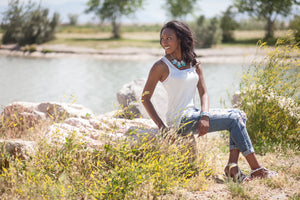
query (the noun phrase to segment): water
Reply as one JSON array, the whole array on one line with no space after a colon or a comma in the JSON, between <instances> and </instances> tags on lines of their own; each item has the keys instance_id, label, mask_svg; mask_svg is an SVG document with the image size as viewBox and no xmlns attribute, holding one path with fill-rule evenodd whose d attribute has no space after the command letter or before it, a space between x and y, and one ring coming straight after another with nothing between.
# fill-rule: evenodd
<instances>
[{"instance_id":1,"label":"water","mask_svg":"<svg viewBox=\"0 0 300 200\"><path fill-rule=\"evenodd\" d=\"M115 60L111 61L88 58L29 58L0 56L0 104L2 107L14 101L42 102L47 101L66 102L70 103L75 102L91 109L98 114L109 112L118 108L118 103L116 97L116 93L121 89L123 85L137 78L147 78L149 71L155 60L128 61L120 60ZM242 66L238 64L202 64L204 76L209 93L211 107L221 107L220 102L221 98L230 107L230 99L227 92L231 93L237 90L241 76ZM199 98L197 101L199 106Z\"/></svg>"}]
</instances>

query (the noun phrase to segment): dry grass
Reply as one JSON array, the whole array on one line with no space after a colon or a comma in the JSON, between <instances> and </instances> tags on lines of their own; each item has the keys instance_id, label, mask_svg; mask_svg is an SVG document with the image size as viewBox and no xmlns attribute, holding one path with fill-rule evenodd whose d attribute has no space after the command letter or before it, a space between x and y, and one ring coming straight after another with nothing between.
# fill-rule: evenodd
<instances>
[{"instance_id":1,"label":"dry grass","mask_svg":"<svg viewBox=\"0 0 300 200\"><path fill-rule=\"evenodd\" d=\"M248 183L238 184L231 182L219 183L214 178L207 180L207 190L204 192L195 194L188 193L195 197L202 197L200 199L267 199L265 200L274 199L300 199L300 187L299 183L300 179L300 156L298 152L291 149L285 152L279 147L274 153L268 153L264 155L257 155L258 159L262 165L271 170L277 171L280 175L278 177L271 179L256 179L249 182ZM228 150L227 146L229 138L217 136L210 137L209 135L202 138L198 139L198 143L199 151L201 152L205 151L209 165L208 167L212 168L214 172L214 177L222 175L223 171L228 159ZM239 166L244 173L249 174L250 169L244 157L241 156L239 162Z\"/></svg>"},{"instance_id":2,"label":"dry grass","mask_svg":"<svg viewBox=\"0 0 300 200\"><path fill-rule=\"evenodd\" d=\"M251 39L256 38L254 39L260 38L264 38L265 34L265 31L263 30L256 30L252 31L244 30L238 30L234 31L234 36L236 40L240 40ZM275 31L275 37L283 37L287 35L288 31L286 30L277 30L279 31Z\"/></svg>"},{"instance_id":3,"label":"dry grass","mask_svg":"<svg viewBox=\"0 0 300 200\"><path fill-rule=\"evenodd\" d=\"M97 49L107 49L125 47L158 48L160 47L159 42L159 33L153 32L140 32L126 33L122 34L122 38L118 39L112 39L110 33L104 32L102 33L81 34L79 33L62 33L56 34L56 39L48 43L51 44L63 44L68 46L72 46L85 47Z\"/></svg>"},{"instance_id":4,"label":"dry grass","mask_svg":"<svg viewBox=\"0 0 300 200\"><path fill-rule=\"evenodd\" d=\"M146 180L140 179L136 181L145 181L139 188L134 190L132 195L137 199L183 199L187 200L198 199L277 199L299 199L300 195L300 185L298 184L300 179L300 153L290 149L284 152L279 146L274 153L267 153L264 155L257 155L260 162L266 167L272 170L279 172L279 177L272 179L257 179L247 183L239 184L228 181L221 183L215 177L222 176L224 168L227 163L228 155L228 142L229 138L227 133L210 133L205 136L196 139L197 143L197 163L202 164L200 173L184 181L185 184L173 184L168 193L152 195L157 191L156 186ZM49 172L47 168L43 169L33 169L37 167L41 168L43 166L35 166L35 164L44 164L52 170L51 174L54 178L46 182L31 174L28 175L29 180L16 176L24 184L36 184L30 189L41 189L43 193L53 197L56 196L48 192L61 188L65 189L64 193L58 192L56 198L61 199L72 196L78 186L79 190L84 190L85 186L80 186L80 182L81 178L85 178L85 184L89 184L89 181L93 181L96 178L91 179L89 175L84 177L78 173L86 170L75 164L69 163L69 167L74 167L78 170L74 174L68 169L66 169L78 182L76 186L70 185L67 177L62 177L59 174L59 180L64 178L67 182L59 182L55 183L55 172L63 160L59 161L43 160L42 154L39 162L33 161L25 164L30 167L28 172L35 173L45 170L46 175ZM21 198L20 189L30 197L37 197L37 195L27 190L25 186L18 185L14 179L1 178L12 186L11 192L15 189L16 193L1 193L2 197L12 197ZM30 130L26 135L22 136L23 140L32 139L40 143L44 138L38 137L39 133L45 130L49 123L44 123ZM246 160L241 155L239 165L243 172L248 174L250 170ZM54 157L60 158L60 154L56 154L54 149L47 147L46 151L42 152L46 155L53 154ZM100 171L93 169L92 173L99 176L104 176ZM80 162L89 164L90 162L84 157L80 157ZM71 144L81 149L75 156L82 155L82 149L75 144ZM114 158L121 156L116 152L111 152ZM2 175L8 175L12 178L15 177L8 171ZM151 169L150 165L155 164L151 162L146 165L142 165ZM48 188L44 189L37 185L41 183ZM17 173L27 176L25 172L15 171ZM52 163L58 163L56 168L53 168ZM23 170L18 166L12 170ZM70 155L75 152L75 149L71 149ZM158 163L159 166L166 167L164 164ZM136 178L144 176L140 173ZM89 199L87 194L83 199ZM129 150L122 149L125 153ZM98 192L93 188L92 192ZM7 134L5 138L10 138ZM109 158L109 154L106 154L107 158ZM118 169L123 169L121 165ZM1 188L5 185L0 184ZM114 151L119 149L115 147ZM81 176L76 178L77 174ZM118 162L123 163L120 159ZM78 195L82 195L79 191ZM168 176L174 176L169 174Z\"/></svg>"}]
</instances>

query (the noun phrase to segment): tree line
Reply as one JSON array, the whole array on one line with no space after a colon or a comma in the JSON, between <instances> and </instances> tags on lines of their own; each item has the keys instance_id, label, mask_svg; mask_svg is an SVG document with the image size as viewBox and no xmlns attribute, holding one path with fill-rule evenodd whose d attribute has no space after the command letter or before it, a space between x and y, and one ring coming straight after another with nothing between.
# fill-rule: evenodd
<instances>
[{"instance_id":1,"label":"tree line","mask_svg":"<svg viewBox=\"0 0 300 200\"><path fill-rule=\"evenodd\" d=\"M242 0L234 0L233 2L222 15L220 19L216 17L211 19L207 19L203 16L196 17L196 20L191 25L196 35L200 40L198 46L203 47L208 47L220 40L223 42L229 42L234 40L233 35L233 31L239 26L235 19L235 15L239 13L246 13L258 20L264 20L266 29L265 39L270 39L274 38L274 26L278 16L288 16L294 6L300 5L298 0ZM38 44L46 42L54 38L55 30L59 22L59 14L55 12L50 20L48 17L48 9L43 8L38 4L30 2L26 5L20 3L19 0L10 0L8 8L4 13L3 21L1 23L1 27L4 32L2 39L2 44L11 43L17 43L21 45L31 44L35 43ZM101 22L109 22L112 27L113 38L121 38L120 34L121 20L123 16L131 16L138 10L143 8L145 0L87 0L85 13L93 13L100 18ZM171 19L185 20L187 15L192 14L196 16L196 5L199 0L165 0L164 7ZM296 15L290 24L295 31L295 36L300 42L300 16ZM78 15L69 13L70 23L74 25L77 21Z\"/></svg>"}]
</instances>

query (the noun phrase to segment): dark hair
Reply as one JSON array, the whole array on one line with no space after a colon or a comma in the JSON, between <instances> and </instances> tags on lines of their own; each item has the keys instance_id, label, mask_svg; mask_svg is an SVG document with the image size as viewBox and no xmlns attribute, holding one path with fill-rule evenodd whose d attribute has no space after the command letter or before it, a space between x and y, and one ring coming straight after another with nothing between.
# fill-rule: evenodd
<instances>
[{"instance_id":1,"label":"dark hair","mask_svg":"<svg viewBox=\"0 0 300 200\"><path fill-rule=\"evenodd\" d=\"M193 66L196 65L197 61L196 58L196 54L194 51L194 41L191 29L189 27L186 23L180 21L174 20L167 23L163 26L161 30L160 35L161 36L163 30L167 28L173 29L175 32L177 37L180 38L181 42L181 49L183 58L187 63L191 63Z\"/></svg>"}]
</instances>

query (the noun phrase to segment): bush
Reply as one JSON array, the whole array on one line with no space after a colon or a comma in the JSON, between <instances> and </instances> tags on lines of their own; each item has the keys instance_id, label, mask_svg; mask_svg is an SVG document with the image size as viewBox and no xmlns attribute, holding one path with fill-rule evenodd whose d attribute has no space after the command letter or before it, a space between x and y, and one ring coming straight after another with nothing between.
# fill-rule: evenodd
<instances>
[{"instance_id":1,"label":"bush","mask_svg":"<svg viewBox=\"0 0 300 200\"><path fill-rule=\"evenodd\" d=\"M28 44L40 44L54 39L55 29L58 24L59 20L59 16L56 12L53 16L51 22L48 18L48 9L43 9L39 6L37 6L33 3L28 3L25 7L23 4L19 6L19 0L11 0L9 3L8 10L4 14L3 23L2 21L1 27L4 31L2 39L3 44L13 43L17 43L22 46Z\"/></svg>"},{"instance_id":2,"label":"bush","mask_svg":"<svg viewBox=\"0 0 300 200\"><path fill-rule=\"evenodd\" d=\"M76 132L73 132L73 136L67 137L65 144L54 146L43 143L39 143L39 150L32 159L24 161L13 159L8 155L4 153L0 154L0 161L8 161L2 165L2 171L0 175L0 197L4 199L116 199L157 199L157 197L173 192L179 187L183 187L191 181L192 176L202 180L209 175L209 171L204 161L189 162L187 158L188 151L182 147L157 140L145 140L139 143L131 143L124 141L107 141L106 145L93 149L87 148L87 145L80 141L80 138L76 137ZM203 187L199 183L198 188L204 188L204 181L202 181Z\"/></svg>"},{"instance_id":3,"label":"bush","mask_svg":"<svg viewBox=\"0 0 300 200\"><path fill-rule=\"evenodd\" d=\"M299 66L300 62L299 57L299 50L292 40L289 41L277 40L274 50L269 52L267 56L262 61L254 63L243 76L240 88L241 94L241 101L239 107L247 113L248 118L247 127L250 137L258 150L260 150L280 144L284 146L294 145L295 147L299 149L300 137L300 116L299 97L300 79ZM266 47L266 44L262 44L261 48Z\"/></svg>"},{"instance_id":4,"label":"bush","mask_svg":"<svg viewBox=\"0 0 300 200\"><path fill-rule=\"evenodd\" d=\"M68 14L69 21L69 25L73 26L77 25L78 21L78 19L79 15L77 14L70 14L72 13Z\"/></svg>"},{"instance_id":5,"label":"bush","mask_svg":"<svg viewBox=\"0 0 300 200\"><path fill-rule=\"evenodd\" d=\"M221 18L221 25L220 25L222 29L222 42L230 42L234 41L234 37L233 32L238 26L238 24L234 19L234 17L235 13L231 11L232 7L230 7L232 6L228 7L226 11L224 12L222 17Z\"/></svg>"},{"instance_id":6,"label":"bush","mask_svg":"<svg viewBox=\"0 0 300 200\"><path fill-rule=\"evenodd\" d=\"M196 47L201 48L207 48L212 47L212 45L218 44L220 43L222 38L220 26L219 21L218 22L217 18L207 19L206 20L204 16L200 16L197 20L196 23L192 24L191 27L195 33L196 43Z\"/></svg>"},{"instance_id":7,"label":"bush","mask_svg":"<svg viewBox=\"0 0 300 200\"><path fill-rule=\"evenodd\" d=\"M294 32L295 39L299 44L300 42L300 17L299 15L295 15L293 19L293 20L290 21L289 28L291 28Z\"/></svg>"}]
</instances>

